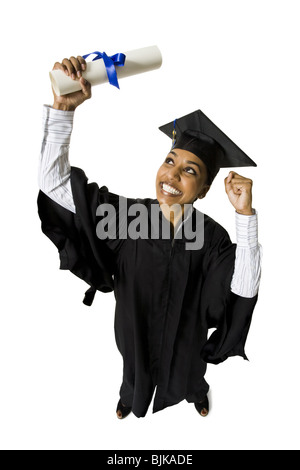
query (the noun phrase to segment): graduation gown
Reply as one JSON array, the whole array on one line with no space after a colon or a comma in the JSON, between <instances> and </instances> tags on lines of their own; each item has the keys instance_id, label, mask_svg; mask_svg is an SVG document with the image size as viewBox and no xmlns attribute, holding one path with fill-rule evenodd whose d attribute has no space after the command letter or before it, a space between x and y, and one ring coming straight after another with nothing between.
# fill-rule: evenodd
<instances>
[{"instance_id":1,"label":"graduation gown","mask_svg":"<svg viewBox=\"0 0 300 470\"><path fill-rule=\"evenodd\" d=\"M120 217L119 196L110 193L106 187L99 188L96 183L89 183L82 169L71 167L71 182L76 214L65 209L40 191L38 198L38 209L43 231L58 248L61 269L67 269L90 285L83 302L90 306L96 291L109 292L114 291L116 301L115 318L115 335L117 346L123 358L123 378L120 393L123 404L130 407L137 417L145 416L155 391L153 413L184 400L191 402L202 401L210 388L204 379L207 363L219 364L229 357L238 355L246 359L245 344L257 298L243 298L231 292L230 287L234 266L236 245L232 243L226 230L208 216L204 215L204 244L199 250L186 250L186 240L184 235L179 239L162 237L161 224L156 231L156 236L134 239L124 236L124 219ZM107 203L113 205L116 209L118 229L116 239L100 240L95 232L101 216L96 215L98 206ZM149 225L149 234L153 234L153 225L150 219L151 207L157 204L161 223L166 223L156 199L123 199L129 208L136 203L142 204L146 209ZM195 207L192 216L194 225L197 221ZM127 215L127 228L134 218ZM213 333L208 337L209 328L214 328Z\"/></svg>"}]
</instances>

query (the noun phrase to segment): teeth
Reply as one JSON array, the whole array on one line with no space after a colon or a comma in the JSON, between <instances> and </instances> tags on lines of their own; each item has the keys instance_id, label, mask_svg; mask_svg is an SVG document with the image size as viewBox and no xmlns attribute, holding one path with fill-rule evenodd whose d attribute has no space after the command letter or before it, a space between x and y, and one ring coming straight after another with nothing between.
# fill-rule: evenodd
<instances>
[{"instance_id":1,"label":"teeth","mask_svg":"<svg viewBox=\"0 0 300 470\"><path fill-rule=\"evenodd\" d=\"M177 195L181 194L181 192L172 187L165 183L163 183L162 188L163 186L163 190L167 192L172 194Z\"/></svg>"}]
</instances>

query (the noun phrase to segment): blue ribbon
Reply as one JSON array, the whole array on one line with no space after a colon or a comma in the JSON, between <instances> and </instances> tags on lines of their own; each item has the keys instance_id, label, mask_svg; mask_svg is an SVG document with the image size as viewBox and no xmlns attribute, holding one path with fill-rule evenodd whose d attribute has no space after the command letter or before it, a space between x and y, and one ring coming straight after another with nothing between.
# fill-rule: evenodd
<instances>
[{"instance_id":1,"label":"blue ribbon","mask_svg":"<svg viewBox=\"0 0 300 470\"><path fill-rule=\"evenodd\" d=\"M106 56L108 55L104 52L95 51L95 52L90 53L83 56L81 56L85 59L89 56L95 54L96 54L96 56L93 60L93 61L101 59L103 59L105 65L108 78L110 84L118 88L119 90L119 87L116 70L115 66L124 66L125 61L126 57L124 53L118 53L112 56Z\"/></svg>"}]
</instances>

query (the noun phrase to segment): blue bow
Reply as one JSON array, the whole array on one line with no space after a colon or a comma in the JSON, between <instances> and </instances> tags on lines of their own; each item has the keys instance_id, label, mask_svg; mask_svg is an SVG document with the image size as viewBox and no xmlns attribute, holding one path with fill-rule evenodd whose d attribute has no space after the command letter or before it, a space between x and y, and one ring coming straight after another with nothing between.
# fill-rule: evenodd
<instances>
[{"instance_id":1,"label":"blue bow","mask_svg":"<svg viewBox=\"0 0 300 470\"><path fill-rule=\"evenodd\" d=\"M110 84L118 88L120 88L119 87L116 70L115 66L124 66L125 61L126 57L124 53L118 53L112 56L108 56L105 52L102 53L98 51L96 51L82 56L85 60L89 55L96 54L98 55L92 60L94 61L99 59L103 59L105 65L108 78Z\"/></svg>"}]
</instances>

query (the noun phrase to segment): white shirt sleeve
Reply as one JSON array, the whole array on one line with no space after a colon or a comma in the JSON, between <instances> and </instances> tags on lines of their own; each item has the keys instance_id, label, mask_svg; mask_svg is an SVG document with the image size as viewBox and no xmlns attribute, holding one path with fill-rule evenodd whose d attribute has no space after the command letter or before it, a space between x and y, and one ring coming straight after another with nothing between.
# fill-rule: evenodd
<instances>
[{"instance_id":1,"label":"white shirt sleeve","mask_svg":"<svg viewBox=\"0 0 300 470\"><path fill-rule=\"evenodd\" d=\"M231 291L236 294L242 297L251 298L255 296L258 292L261 274L262 247L258 242L258 234L257 211L252 215L248 216L239 214L236 211L236 227L237 243L235 263L234 272L231 284Z\"/></svg>"},{"instance_id":2,"label":"white shirt sleeve","mask_svg":"<svg viewBox=\"0 0 300 470\"><path fill-rule=\"evenodd\" d=\"M74 213L76 212L71 189L70 178L69 147L73 125L74 111L66 111L56 110L49 106L44 105L43 110L43 119L44 133L39 163L38 178L39 189L56 202Z\"/></svg>"}]
</instances>

